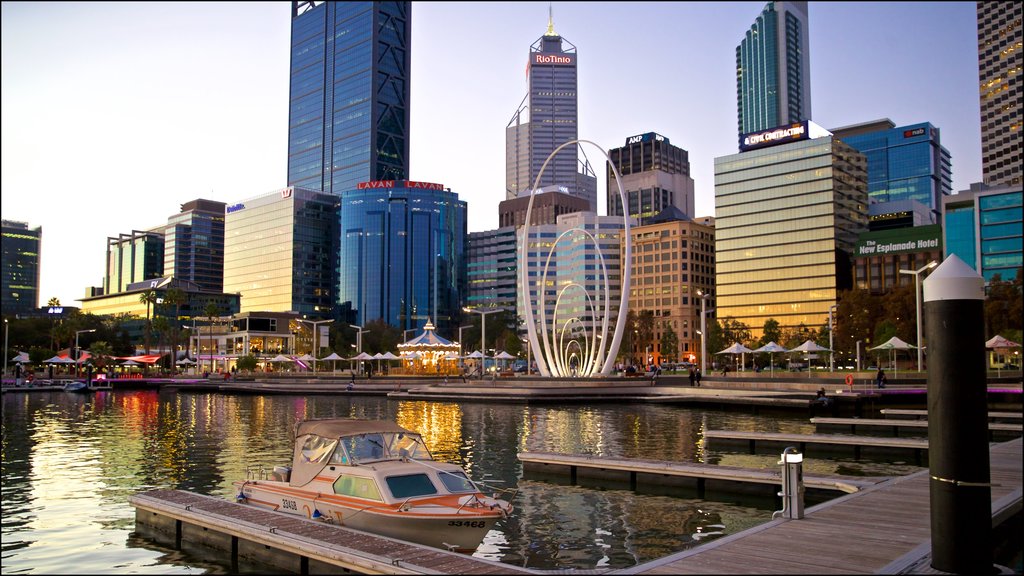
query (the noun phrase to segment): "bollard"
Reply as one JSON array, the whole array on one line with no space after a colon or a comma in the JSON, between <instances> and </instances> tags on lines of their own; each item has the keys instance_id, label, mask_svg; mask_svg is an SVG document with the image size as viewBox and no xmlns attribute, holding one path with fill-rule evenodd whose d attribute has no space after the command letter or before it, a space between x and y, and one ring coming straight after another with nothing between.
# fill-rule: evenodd
<instances>
[{"instance_id":1,"label":"bollard","mask_svg":"<svg viewBox=\"0 0 1024 576\"><path fill-rule=\"evenodd\" d=\"M783 517L790 519L800 519L804 517L804 494L805 490L803 481L802 468L803 455L794 447L786 447L778 464L782 466L782 491L777 494L782 498L783 510L774 512L772 518Z\"/></svg>"},{"instance_id":2,"label":"bollard","mask_svg":"<svg viewBox=\"0 0 1024 576\"><path fill-rule=\"evenodd\" d=\"M992 511L989 456L984 324L984 279L955 255L951 255L923 281L924 313L928 357L927 388L932 568L948 573L982 574L993 570L991 533Z\"/></svg>"}]
</instances>

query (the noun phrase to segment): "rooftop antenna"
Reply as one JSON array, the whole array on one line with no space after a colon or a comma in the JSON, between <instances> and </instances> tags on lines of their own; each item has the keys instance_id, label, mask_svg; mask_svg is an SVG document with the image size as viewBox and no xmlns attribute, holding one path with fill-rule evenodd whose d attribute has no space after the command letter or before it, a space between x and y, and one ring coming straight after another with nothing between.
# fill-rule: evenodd
<instances>
[{"instance_id":1,"label":"rooftop antenna","mask_svg":"<svg viewBox=\"0 0 1024 576\"><path fill-rule=\"evenodd\" d=\"M554 31L553 22L553 10L552 5L549 1L549 19L548 26L547 30L545 34L547 36L557 36L558 34Z\"/></svg>"}]
</instances>

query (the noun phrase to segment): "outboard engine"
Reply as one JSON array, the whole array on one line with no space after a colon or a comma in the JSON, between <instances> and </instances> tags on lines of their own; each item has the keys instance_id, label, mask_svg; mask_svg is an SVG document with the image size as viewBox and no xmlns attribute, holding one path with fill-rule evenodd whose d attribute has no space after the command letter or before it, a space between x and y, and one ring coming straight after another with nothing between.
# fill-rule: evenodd
<instances>
[{"instance_id":1,"label":"outboard engine","mask_svg":"<svg viewBox=\"0 0 1024 576\"><path fill-rule=\"evenodd\" d=\"M283 466L275 466L271 475L271 479L275 481L282 482L290 482L291 467Z\"/></svg>"}]
</instances>

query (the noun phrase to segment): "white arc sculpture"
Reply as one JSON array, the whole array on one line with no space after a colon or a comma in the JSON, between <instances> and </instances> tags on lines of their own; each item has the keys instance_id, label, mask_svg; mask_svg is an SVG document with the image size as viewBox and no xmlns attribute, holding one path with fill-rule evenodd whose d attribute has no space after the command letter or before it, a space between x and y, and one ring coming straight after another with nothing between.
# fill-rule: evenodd
<instances>
[{"instance_id":1,"label":"white arc sculpture","mask_svg":"<svg viewBox=\"0 0 1024 576\"><path fill-rule=\"evenodd\" d=\"M552 244L546 257L540 256L541 267L536 282L536 299L531 298L528 270L529 266L531 215L536 191L546 167L555 155L565 147L585 143L595 146L607 159L615 175L622 206L629 206L622 184L621 174L605 150L589 140L571 140L557 147L548 157L537 175L532 187L524 224L520 260L520 288L525 304L525 319L530 344L540 375L547 377L583 377L610 375L621 342L624 329L631 278L631 244L630 221L628 214L623 216L624 224L621 241L625 246L621 267L622 279L617 320L613 338L608 338L611 301L608 270L596 238L590 231L577 227L563 232ZM584 236L598 247L599 274L603 288L600 294L592 295L579 283L568 283L561 287L556 297L552 318L547 318L545 289L552 260L560 240L577 235ZM569 318L558 325L559 308L564 296L581 291L591 319L589 324L579 318ZM539 310L540 335L533 311L535 305Z\"/></svg>"}]
</instances>

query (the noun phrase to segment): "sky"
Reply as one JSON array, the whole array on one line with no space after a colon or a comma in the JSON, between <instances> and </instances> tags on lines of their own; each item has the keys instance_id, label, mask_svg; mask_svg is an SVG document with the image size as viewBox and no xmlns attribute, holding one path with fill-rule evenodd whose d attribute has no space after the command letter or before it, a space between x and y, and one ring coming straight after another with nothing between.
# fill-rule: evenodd
<instances>
[{"instance_id":1,"label":"sky","mask_svg":"<svg viewBox=\"0 0 1024 576\"><path fill-rule=\"evenodd\" d=\"M186 202L200 198L232 203L286 187L290 2L106 3L2 2L0 214L4 218L42 227L40 306L56 296L63 305L77 306L89 286L102 286L107 238L164 224ZM628 136L654 131L688 151L695 188L695 216L714 215L714 158L737 153L735 49L763 7L765 2L414 2L412 6L410 179L444 184L468 203L470 232L498 228L497 206L504 197L505 128L526 93L526 62L530 45L546 32L550 5L556 32L578 48L579 137L607 150L623 146ZM889 117L898 127L925 121L937 126L952 157L954 193L982 180L975 2L809 2L811 120L828 129ZM598 175L599 213L605 213L604 154L587 144L583 148Z\"/></svg>"}]
</instances>

